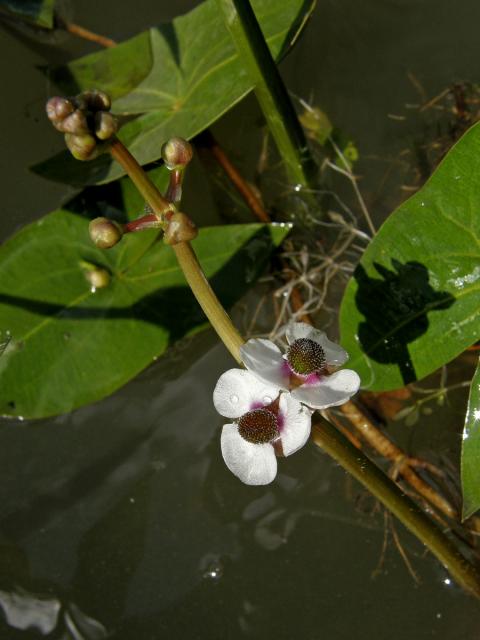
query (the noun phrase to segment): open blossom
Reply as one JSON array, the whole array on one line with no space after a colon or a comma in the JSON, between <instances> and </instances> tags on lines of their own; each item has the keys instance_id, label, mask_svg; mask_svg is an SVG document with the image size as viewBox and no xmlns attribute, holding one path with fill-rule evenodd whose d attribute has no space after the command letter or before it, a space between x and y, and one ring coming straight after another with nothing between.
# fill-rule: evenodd
<instances>
[{"instance_id":1,"label":"open blossom","mask_svg":"<svg viewBox=\"0 0 480 640\"><path fill-rule=\"evenodd\" d=\"M230 369L220 377L214 390L213 399L215 407L220 414L233 421L223 426L221 438L222 455L228 468L243 482L250 485L264 485L273 481L277 472L277 455L290 455L302 447L308 440L311 427L311 411L288 393L279 393L279 387L275 384L263 381L250 372L242 369Z\"/></svg>"},{"instance_id":2,"label":"open blossom","mask_svg":"<svg viewBox=\"0 0 480 640\"><path fill-rule=\"evenodd\" d=\"M285 356L273 342L263 339L251 339L241 349L242 359L247 369L264 382L273 385L281 390L289 390L293 398L313 409L323 409L345 403L359 390L360 378L355 371L347 369L335 370L347 361L349 355L340 346L329 340L325 333L316 329L308 324L293 322L287 326L286 336L289 347Z\"/></svg>"}]
</instances>

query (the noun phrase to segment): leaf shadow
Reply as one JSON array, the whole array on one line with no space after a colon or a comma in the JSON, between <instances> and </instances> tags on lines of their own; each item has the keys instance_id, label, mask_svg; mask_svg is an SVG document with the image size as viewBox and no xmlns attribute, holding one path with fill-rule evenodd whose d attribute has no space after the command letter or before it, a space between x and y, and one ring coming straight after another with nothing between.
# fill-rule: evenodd
<instances>
[{"instance_id":1,"label":"leaf shadow","mask_svg":"<svg viewBox=\"0 0 480 640\"><path fill-rule=\"evenodd\" d=\"M372 263L380 278L370 277L361 264L357 266L354 275L358 288L355 296L356 306L365 318L358 328L358 337L365 355L379 363L397 365L405 385L417 379L414 365L409 352L409 345L427 332L429 327L428 312L449 309L456 300L448 291L437 291L430 285L428 268L419 262L411 261L403 263L392 257L391 261L392 269L376 262Z\"/></svg>"},{"instance_id":2,"label":"leaf shadow","mask_svg":"<svg viewBox=\"0 0 480 640\"><path fill-rule=\"evenodd\" d=\"M168 332L170 344L183 337L190 331L207 320L189 287L185 285L160 288L137 299L132 305L101 305L100 300L105 292L110 300L112 289L108 287L95 293L93 303L80 306L73 306L28 298L16 295L4 293L0 293L0 303L12 306L42 317L50 317L57 320L79 321L94 320L134 320L161 326ZM241 297L262 271L274 246L269 227L262 227L251 236L209 280L212 287L223 305L228 308ZM24 349L21 338L14 347L18 349ZM134 284L130 280L129 287Z\"/></svg>"},{"instance_id":3,"label":"leaf shadow","mask_svg":"<svg viewBox=\"0 0 480 640\"><path fill-rule=\"evenodd\" d=\"M154 27L152 27L152 31L155 30L161 34L165 42L170 50L172 56L176 64L179 69L181 68L181 62L180 47L177 33L175 25L172 21L167 23L164 23Z\"/></svg>"}]
</instances>

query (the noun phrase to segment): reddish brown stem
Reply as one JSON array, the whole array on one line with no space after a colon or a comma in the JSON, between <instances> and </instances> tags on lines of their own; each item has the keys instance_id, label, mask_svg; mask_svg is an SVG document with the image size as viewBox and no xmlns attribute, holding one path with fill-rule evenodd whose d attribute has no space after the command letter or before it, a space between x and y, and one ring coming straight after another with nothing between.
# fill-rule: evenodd
<instances>
[{"instance_id":1,"label":"reddish brown stem","mask_svg":"<svg viewBox=\"0 0 480 640\"><path fill-rule=\"evenodd\" d=\"M248 206L261 222L271 222L270 217L253 191L236 168L209 130L205 130L200 137L201 143L207 147L239 193L245 201Z\"/></svg>"},{"instance_id":2,"label":"reddish brown stem","mask_svg":"<svg viewBox=\"0 0 480 640\"><path fill-rule=\"evenodd\" d=\"M149 214L141 217L137 219L123 225L123 229L125 233L133 232L142 231L146 229L159 228L163 228L164 225L159 221L158 217L154 214Z\"/></svg>"},{"instance_id":3,"label":"reddish brown stem","mask_svg":"<svg viewBox=\"0 0 480 640\"><path fill-rule=\"evenodd\" d=\"M113 40L105 36L98 34L87 29L81 26L74 23L62 22L61 26L65 30L75 36L90 41L94 42L106 48L115 47L117 43Z\"/></svg>"}]
</instances>

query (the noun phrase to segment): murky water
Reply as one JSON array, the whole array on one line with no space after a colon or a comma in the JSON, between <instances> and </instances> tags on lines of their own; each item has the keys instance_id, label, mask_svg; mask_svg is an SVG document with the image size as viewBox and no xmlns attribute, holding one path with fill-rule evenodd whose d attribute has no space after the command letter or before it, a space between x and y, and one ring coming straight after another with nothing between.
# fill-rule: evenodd
<instances>
[{"instance_id":1,"label":"murky water","mask_svg":"<svg viewBox=\"0 0 480 640\"><path fill-rule=\"evenodd\" d=\"M398 525L402 543L422 583L416 585L391 540L380 568L385 519L368 496L312 444L281 464L276 483L266 488L243 487L225 468L218 448L221 422L210 401L216 378L233 363L210 331L176 348L113 397L65 416L34 423L2 421L0 428L0 638L5 639L50 637L74 639L121 638L154 639L168 637L205 640L231 638L428 639L465 640L478 638L480 612L477 602L461 593L434 559ZM386 117L419 98L406 76L408 70L421 81L429 95L435 95L454 79L476 79L480 6L469 1L462 12L453 2L403 0L363 3L321 0L309 29L283 68L291 91L320 104L357 141L363 159L359 171L365 175L363 186L378 222L400 194L378 186L385 167L376 157L395 156L417 132L407 123ZM47 82L34 66L94 49L88 43L64 41L61 54L43 44L28 45L1 31L3 95L15 97L1 100L2 237L56 206L69 190L26 173L25 167L61 147L61 142L43 117L43 102L50 92ZM77 1L76 21L118 39L197 4L188 1L171 3L136 0L133 12L130 3ZM258 113L251 98L214 127L219 138L233 151L246 174L254 174L253 162L260 145ZM442 414L453 430L441 445L448 452L456 438L454 422L462 423L458 406ZM196 166L192 188L204 192L202 167ZM428 433L438 430L438 417L428 418Z\"/></svg>"}]
</instances>

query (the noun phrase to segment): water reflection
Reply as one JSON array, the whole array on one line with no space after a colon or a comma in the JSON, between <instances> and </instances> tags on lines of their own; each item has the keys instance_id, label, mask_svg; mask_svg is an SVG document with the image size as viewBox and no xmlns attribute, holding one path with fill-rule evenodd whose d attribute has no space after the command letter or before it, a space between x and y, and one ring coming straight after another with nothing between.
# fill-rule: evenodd
<instances>
[{"instance_id":1,"label":"water reflection","mask_svg":"<svg viewBox=\"0 0 480 640\"><path fill-rule=\"evenodd\" d=\"M19 586L9 591L0 590L0 608L8 625L13 629L21 631L37 631L43 636L54 636L63 640L100 640L109 637L109 633L101 623L83 612L76 604L62 601L48 594L38 594L26 591Z\"/></svg>"}]
</instances>

